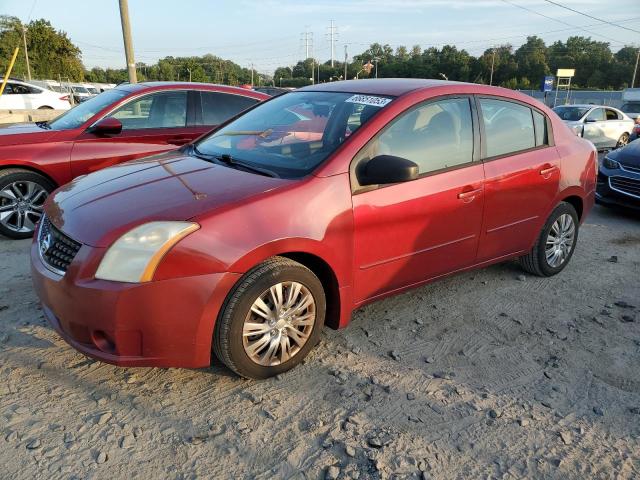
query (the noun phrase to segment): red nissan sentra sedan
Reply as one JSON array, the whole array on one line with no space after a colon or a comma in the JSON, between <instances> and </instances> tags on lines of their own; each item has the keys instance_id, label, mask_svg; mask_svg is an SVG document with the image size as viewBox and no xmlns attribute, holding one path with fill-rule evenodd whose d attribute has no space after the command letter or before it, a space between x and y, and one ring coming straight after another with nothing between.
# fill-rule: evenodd
<instances>
[{"instance_id":1,"label":"red nissan sentra sedan","mask_svg":"<svg viewBox=\"0 0 640 480\"><path fill-rule=\"evenodd\" d=\"M151 82L136 84L124 84L90 99L51 121L0 128L0 233L11 238L29 238L41 216L44 202L51 191L79 176L125 161L175 149L191 141L244 110L269 97L264 94L244 89L212 84L161 82Z\"/></svg>"},{"instance_id":2,"label":"red nissan sentra sedan","mask_svg":"<svg viewBox=\"0 0 640 480\"><path fill-rule=\"evenodd\" d=\"M597 158L593 145L575 136L551 110L529 97L510 90L473 84L409 79L385 79L336 82L306 88L266 101L179 151L115 166L76 180L50 196L31 251L33 280L47 319L70 345L87 355L120 366L206 367L214 355L242 377L265 378L287 370L301 361L318 340L322 326L346 327L354 308L459 271L517 258L530 273L549 277L564 269L573 255L580 225L594 204Z\"/></svg>"}]
</instances>

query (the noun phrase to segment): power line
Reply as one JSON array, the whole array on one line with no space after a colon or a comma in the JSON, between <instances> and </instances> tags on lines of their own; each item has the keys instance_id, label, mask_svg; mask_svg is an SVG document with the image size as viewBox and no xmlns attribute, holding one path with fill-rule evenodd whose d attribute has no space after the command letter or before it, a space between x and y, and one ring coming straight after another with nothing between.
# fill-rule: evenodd
<instances>
[{"instance_id":1,"label":"power line","mask_svg":"<svg viewBox=\"0 0 640 480\"><path fill-rule=\"evenodd\" d=\"M567 10L603 23L616 27L620 28L636 33L640 34L640 31L630 28L605 20L596 17L574 9L551 0L543 0L548 3Z\"/></svg>"},{"instance_id":2,"label":"power line","mask_svg":"<svg viewBox=\"0 0 640 480\"><path fill-rule=\"evenodd\" d=\"M614 39L594 32L586 29L583 27L566 22L550 16L546 15L535 10L529 8L522 5L517 4L509 0L502 0L502 2L512 6L529 12L548 19L571 27L576 28L596 36L618 43L624 43L619 40Z\"/></svg>"}]
</instances>

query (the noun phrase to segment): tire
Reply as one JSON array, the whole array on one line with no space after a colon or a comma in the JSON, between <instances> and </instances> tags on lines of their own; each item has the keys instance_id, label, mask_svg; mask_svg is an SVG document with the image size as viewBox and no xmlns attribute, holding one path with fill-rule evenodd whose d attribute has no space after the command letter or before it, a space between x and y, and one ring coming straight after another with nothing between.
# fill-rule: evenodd
<instances>
[{"instance_id":1,"label":"tire","mask_svg":"<svg viewBox=\"0 0 640 480\"><path fill-rule=\"evenodd\" d=\"M42 214L42 207L48 195L55 189L55 185L44 176L28 170L11 168L0 171L0 234L12 239L22 239L32 237L35 230L35 226ZM19 203L18 199L21 193L26 195L29 191L33 189L30 198L21 198ZM16 201L11 201L14 197ZM15 208L11 207L15 204Z\"/></svg>"},{"instance_id":2,"label":"tire","mask_svg":"<svg viewBox=\"0 0 640 480\"><path fill-rule=\"evenodd\" d=\"M213 354L229 368L242 377L254 379L263 379L283 373L301 362L313 347L318 343L324 323L326 310L326 296L321 282L313 272L299 263L283 257L273 257L253 268L243 276L229 294L218 316L214 330ZM278 296L269 290L273 287L277 290L277 285L282 285L283 309L277 310L274 299ZM271 315L257 314L261 307L252 308L259 298L263 300ZM314 303L299 311L301 316L297 316L296 306L304 306L309 294ZM299 292L290 305L286 305L289 294L296 291L297 285L301 285ZM293 338L306 336L306 340L300 346ZM287 325L287 318L292 322L304 322L304 325ZM272 357L268 355L272 345L277 345ZM279 317L273 314L276 310L283 312L283 316ZM282 344L277 342L285 342L290 348L283 349ZM253 356L248 352L257 347ZM293 312L293 317L286 316L288 312ZM250 335L254 328L257 334ZM262 340L263 346L257 349ZM272 319L270 324L266 317ZM276 317L281 319L275 323ZM315 320L310 323L312 316Z\"/></svg>"},{"instance_id":3,"label":"tire","mask_svg":"<svg viewBox=\"0 0 640 480\"><path fill-rule=\"evenodd\" d=\"M617 150L617 148L621 148L625 146L629 143L629 134L627 133L623 133L618 140L615 147Z\"/></svg>"},{"instance_id":4,"label":"tire","mask_svg":"<svg viewBox=\"0 0 640 480\"><path fill-rule=\"evenodd\" d=\"M522 256L519 260L522 267L525 271L538 276L547 277L555 275L562 271L569 263L575 250L578 238L579 228L579 222L577 214L574 207L570 204L562 201L553 211L547 220L531 251L526 255ZM562 255L566 255L559 264L555 264L552 260L557 257L553 257L549 260L547 254L547 242L557 235L551 230L558 220L562 221L568 218L563 215L569 215L573 226L573 237L571 243L567 249L562 248L562 244L557 247ZM549 246L550 251L555 249L551 246Z\"/></svg>"}]
</instances>

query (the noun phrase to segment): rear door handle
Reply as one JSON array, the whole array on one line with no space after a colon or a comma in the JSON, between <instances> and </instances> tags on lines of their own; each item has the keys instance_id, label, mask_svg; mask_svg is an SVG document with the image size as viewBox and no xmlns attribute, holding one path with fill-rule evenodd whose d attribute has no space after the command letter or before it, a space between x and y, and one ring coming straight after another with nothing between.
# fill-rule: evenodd
<instances>
[{"instance_id":1,"label":"rear door handle","mask_svg":"<svg viewBox=\"0 0 640 480\"><path fill-rule=\"evenodd\" d=\"M558 169L558 167L556 166L549 166L551 167L544 168L539 171L540 175L546 177L548 176Z\"/></svg>"},{"instance_id":2,"label":"rear door handle","mask_svg":"<svg viewBox=\"0 0 640 480\"><path fill-rule=\"evenodd\" d=\"M470 201L482 192L482 188L476 188L478 189L466 190L464 191L459 193L457 197L462 200L466 200Z\"/></svg>"},{"instance_id":3,"label":"rear door handle","mask_svg":"<svg viewBox=\"0 0 640 480\"><path fill-rule=\"evenodd\" d=\"M175 145L184 145L190 142L191 140L190 138L182 137L176 137L172 138L168 138L167 143Z\"/></svg>"}]
</instances>

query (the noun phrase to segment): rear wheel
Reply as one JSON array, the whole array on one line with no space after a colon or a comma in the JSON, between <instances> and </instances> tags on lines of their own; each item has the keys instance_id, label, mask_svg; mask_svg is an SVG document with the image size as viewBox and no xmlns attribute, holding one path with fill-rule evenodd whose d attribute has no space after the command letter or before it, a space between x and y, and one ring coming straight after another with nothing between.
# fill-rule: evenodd
<instances>
[{"instance_id":1,"label":"rear wheel","mask_svg":"<svg viewBox=\"0 0 640 480\"><path fill-rule=\"evenodd\" d=\"M629 143L629 134L627 133L623 133L618 140L616 146L616 148L621 148L625 146Z\"/></svg>"},{"instance_id":2,"label":"rear wheel","mask_svg":"<svg viewBox=\"0 0 640 480\"><path fill-rule=\"evenodd\" d=\"M49 194L55 187L50 181L41 175L27 170L17 169L8 169L0 171L0 233L12 239L20 239L32 237L36 225L42 216L44 203Z\"/></svg>"},{"instance_id":3,"label":"rear wheel","mask_svg":"<svg viewBox=\"0 0 640 480\"><path fill-rule=\"evenodd\" d=\"M574 252L578 237L579 221L574 207L569 203L561 202L554 210L545 224L533 248L527 255L520 257L521 266L530 273L540 276L552 276L563 270L569 262Z\"/></svg>"},{"instance_id":4,"label":"rear wheel","mask_svg":"<svg viewBox=\"0 0 640 480\"><path fill-rule=\"evenodd\" d=\"M214 333L213 350L216 356L232 370L243 377L258 379L268 378L288 370L298 364L318 342L324 322L326 307L325 293L321 283L314 273L303 265L283 257L274 257L257 266L244 275L227 299L217 320Z\"/></svg>"}]
</instances>

